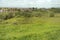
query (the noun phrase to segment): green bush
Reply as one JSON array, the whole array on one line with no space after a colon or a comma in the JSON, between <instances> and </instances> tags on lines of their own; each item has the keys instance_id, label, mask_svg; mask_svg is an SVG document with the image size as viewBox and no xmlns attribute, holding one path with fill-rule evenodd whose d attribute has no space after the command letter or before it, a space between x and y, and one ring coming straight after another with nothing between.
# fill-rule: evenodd
<instances>
[{"instance_id":1,"label":"green bush","mask_svg":"<svg viewBox=\"0 0 60 40\"><path fill-rule=\"evenodd\" d=\"M50 13L50 17L54 17L56 15L54 13Z\"/></svg>"}]
</instances>

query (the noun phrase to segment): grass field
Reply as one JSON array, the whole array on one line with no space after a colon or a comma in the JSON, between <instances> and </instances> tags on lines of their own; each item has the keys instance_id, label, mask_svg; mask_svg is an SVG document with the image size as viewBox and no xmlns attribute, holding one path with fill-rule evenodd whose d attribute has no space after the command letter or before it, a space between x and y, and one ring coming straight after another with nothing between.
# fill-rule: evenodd
<instances>
[{"instance_id":1,"label":"grass field","mask_svg":"<svg viewBox=\"0 0 60 40\"><path fill-rule=\"evenodd\" d=\"M39 9L35 8L31 8L25 9L27 8L23 9L25 8L19 9L21 8L17 9L19 8L0 8L1 11L2 9L2 12L0 12L0 40L60 40L60 8L49 8L47 9L43 8Z\"/></svg>"},{"instance_id":2,"label":"grass field","mask_svg":"<svg viewBox=\"0 0 60 40\"><path fill-rule=\"evenodd\" d=\"M34 18L31 18L29 22L30 22L32 23L25 24L21 24L21 23L23 19L24 18L15 18L9 19L5 21L3 21L0 25L0 40L60 40L60 17L40 17L42 18L36 17L32 17ZM12 22L12 20L13 20L13 21ZM20 23L20 21L21 21L21 22ZM26 20L26 22L27 22L27 21ZM16 23L15 24L15 22L16 22Z\"/></svg>"}]
</instances>

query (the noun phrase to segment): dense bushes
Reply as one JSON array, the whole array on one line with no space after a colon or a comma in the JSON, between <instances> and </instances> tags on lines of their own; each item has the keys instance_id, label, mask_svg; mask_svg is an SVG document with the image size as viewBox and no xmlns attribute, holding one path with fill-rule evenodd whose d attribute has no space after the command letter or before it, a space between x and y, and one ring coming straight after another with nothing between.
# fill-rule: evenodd
<instances>
[{"instance_id":1,"label":"dense bushes","mask_svg":"<svg viewBox=\"0 0 60 40\"><path fill-rule=\"evenodd\" d=\"M10 13L8 10L10 9L6 8L8 9L7 12L8 13L3 12L1 13L0 11L0 19L6 20L12 18L17 17L15 16L20 17L21 17L21 16L25 18L34 17L42 17L43 14L43 17L45 13L46 15L47 11L50 16L48 17L54 17L55 16L55 12L58 13L60 12L59 10L60 10L59 8L53 8L49 9L41 8L42 9L32 8L24 9L20 10L22 9L18 9L14 8L16 9L12 8L15 10L10 10ZM1 11L1 7L0 9ZM51 12L48 12L49 11Z\"/></svg>"},{"instance_id":2,"label":"dense bushes","mask_svg":"<svg viewBox=\"0 0 60 40\"><path fill-rule=\"evenodd\" d=\"M5 13L0 15L0 19L5 20L9 19L14 17L16 15L13 13L6 13L8 14Z\"/></svg>"}]
</instances>

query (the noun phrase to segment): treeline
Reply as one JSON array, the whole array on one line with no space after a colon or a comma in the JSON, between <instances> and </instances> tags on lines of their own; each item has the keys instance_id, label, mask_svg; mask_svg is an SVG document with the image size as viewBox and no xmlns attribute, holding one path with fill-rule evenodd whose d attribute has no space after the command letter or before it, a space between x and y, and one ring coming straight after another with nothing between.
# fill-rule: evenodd
<instances>
[{"instance_id":1,"label":"treeline","mask_svg":"<svg viewBox=\"0 0 60 40\"><path fill-rule=\"evenodd\" d=\"M38 8L40 9L36 8L0 8L0 18L1 20L5 20L10 19L16 17L22 17L26 18L35 17L42 17L43 16L54 17L55 12L56 13L60 13L60 8L47 8L49 9L43 8Z\"/></svg>"}]
</instances>

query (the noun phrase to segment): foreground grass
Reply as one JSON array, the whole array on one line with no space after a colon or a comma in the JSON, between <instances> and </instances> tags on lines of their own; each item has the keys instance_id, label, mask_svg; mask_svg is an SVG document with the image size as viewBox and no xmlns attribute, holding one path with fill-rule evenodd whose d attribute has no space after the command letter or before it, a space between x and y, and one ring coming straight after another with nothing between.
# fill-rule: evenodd
<instances>
[{"instance_id":1,"label":"foreground grass","mask_svg":"<svg viewBox=\"0 0 60 40\"><path fill-rule=\"evenodd\" d=\"M0 40L60 40L60 21L59 21L60 19L59 17L57 18L57 17L52 17L52 18L35 18L35 17L31 19L33 21L31 21L32 23L29 23L29 24L22 24L20 23L21 20L20 20L20 18L13 18L13 19L10 19L3 22L2 24L0 24ZM17 24L14 24L16 22ZM8 22L8 23L5 23ZM20 20L20 21L19 20ZM18 21L18 22L17 22Z\"/></svg>"}]
</instances>

